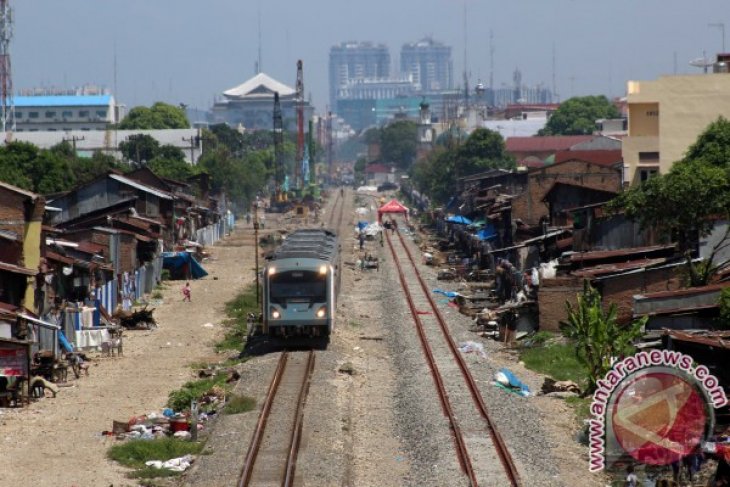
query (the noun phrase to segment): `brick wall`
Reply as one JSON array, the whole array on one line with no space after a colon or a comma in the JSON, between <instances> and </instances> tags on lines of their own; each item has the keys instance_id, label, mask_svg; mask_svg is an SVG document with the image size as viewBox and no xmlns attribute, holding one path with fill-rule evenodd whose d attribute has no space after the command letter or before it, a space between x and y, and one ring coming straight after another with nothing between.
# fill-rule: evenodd
<instances>
[{"instance_id":1,"label":"brick wall","mask_svg":"<svg viewBox=\"0 0 730 487\"><path fill-rule=\"evenodd\" d=\"M680 288L680 282L676 275L676 268L666 268L664 269L653 269L604 280L597 286L602 293L604 307L606 311L611 304L616 304L619 323L627 323L631 321L633 313L633 296L637 294L675 290Z\"/></svg>"},{"instance_id":2,"label":"brick wall","mask_svg":"<svg viewBox=\"0 0 730 487\"><path fill-rule=\"evenodd\" d=\"M563 163L529 171L527 190L512 200L513 219L518 218L528 224L537 224L540 218L549 214L548 206L542 200L556 182L563 182L595 189L618 192L621 187L621 176L620 171L609 167L578 161L568 161Z\"/></svg>"},{"instance_id":3,"label":"brick wall","mask_svg":"<svg viewBox=\"0 0 730 487\"><path fill-rule=\"evenodd\" d=\"M29 197L14 192L0 186L0 229L15 232L22 241L26 224L26 211L25 202Z\"/></svg>"},{"instance_id":4,"label":"brick wall","mask_svg":"<svg viewBox=\"0 0 730 487\"><path fill-rule=\"evenodd\" d=\"M119 264L120 267L119 273L128 272L133 273L137 266L136 248L137 242L134 236L126 234L120 234L120 241Z\"/></svg>"},{"instance_id":5,"label":"brick wall","mask_svg":"<svg viewBox=\"0 0 730 487\"><path fill-rule=\"evenodd\" d=\"M566 276L553 279L547 279L541 280L538 294L539 316L539 322L540 330L558 332L560 322L565 320L567 316L566 311L566 301L574 305L578 302L576 297L583 289L583 281L578 278Z\"/></svg>"}]
</instances>

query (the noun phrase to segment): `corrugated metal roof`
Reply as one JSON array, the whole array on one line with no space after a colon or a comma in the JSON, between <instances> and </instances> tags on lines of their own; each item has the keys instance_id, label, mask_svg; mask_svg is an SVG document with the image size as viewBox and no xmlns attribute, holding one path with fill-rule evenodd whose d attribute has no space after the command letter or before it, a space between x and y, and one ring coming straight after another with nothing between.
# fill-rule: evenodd
<instances>
[{"instance_id":1,"label":"corrugated metal roof","mask_svg":"<svg viewBox=\"0 0 730 487\"><path fill-rule=\"evenodd\" d=\"M54 107L77 106L101 106L108 107L113 99L111 95L65 95L61 96L18 96L14 98L14 104L16 108L39 107Z\"/></svg>"},{"instance_id":2,"label":"corrugated metal roof","mask_svg":"<svg viewBox=\"0 0 730 487\"><path fill-rule=\"evenodd\" d=\"M115 174L109 174L109 177L122 183L140 190L167 200L171 200L174 198L167 193L161 191L156 189L142 184L138 182L122 176Z\"/></svg>"},{"instance_id":3,"label":"corrugated metal roof","mask_svg":"<svg viewBox=\"0 0 730 487\"><path fill-rule=\"evenodd\" d=\"M719 333L709 333L701 335L697 335L686 333L679 331L667 331L665 334L673 340L699 344L724 349L730 349L730 341L728 338L727 334Z\"/></svg>"},{"instance_id":4,"label":"corrugated metal roof","mask_svg":"<svg viewBox=\"0 0 730 487\"><path fill-rule=\"evenodd\" d=\"M571 147L579 143L591 140L596 136L588 135L574 135L570 136L554 136L508 137L505 142L506 152L538 152L551 151L556 152L562 150L567 150Z\"/></svg>"},{"instance_id":5,"label":"corrugated metal roof","mask_svg":"<svg viewBox=\"0 0 730 487\"><path fill-rule=\"evenodd\" d=\"M577 253L572 254L570 257L571 262L578 262L596 260L618 257L625 257L667 250L675 248L675 245L658 245L660 246L639 247L605 251L593 251Z\"/></svg>"},{"instance_id":6,"label":"corrugated metal roof","mask_svg":"<svg viewBox=\"0 0 730 487\"><path fill-rule=\"evenodd\" d=\"M7 271L12 273L25 275L30 276L36 276L36 271L26 268L3 262L0 262L0 270Z\"/></svg>"}]
</instances>

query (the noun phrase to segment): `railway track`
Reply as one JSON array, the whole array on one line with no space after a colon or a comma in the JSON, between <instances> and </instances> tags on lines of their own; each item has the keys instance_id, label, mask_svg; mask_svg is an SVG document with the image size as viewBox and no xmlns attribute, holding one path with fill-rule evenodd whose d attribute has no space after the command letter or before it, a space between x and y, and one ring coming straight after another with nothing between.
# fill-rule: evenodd
<instances>
[{"instance_id":1,"label":"railway track","mask_svg":"<svg viewBox=\"0 0 730 487\"><path fill-rule=\"evenodd\" d=\"M328 222L328 228L338 231L340 229L342 222L344 210L344 197L337 191L335 199L332 205L331 211L329 215ZM332 225L336 223L336 226Z\"/></svg>"},{"instance_id":2,"label":"railway track","mask_svg":"<svg viewBox=\"0 0 730 487\"><path fill-rule=\"evenodd\" d=\"M238 487L255 486L292 486L294 482L296 464L301 437L304 408L314 367L315 357L314 351L307 352L283 352L280 358L265 399L238 483Z\"/></svg>"},{"instance_id":3,"label":"railway track","mask_svg":"<svg viewBox=\"0 0 730 487\"><path fill-rule=\"evenodd\" d=\"M431 295L401 234L394 238L386 233L387 240L409 308L415 323L420 342L434 381L441 404L452 432L459 463L472 487L490 485L501 486L505 485L518 486L522 485L513 459L489 414L480 392L449 331L446 323ZM465 390L471 396L471 400L465 397Z\"/></svg>"}]
</instances>

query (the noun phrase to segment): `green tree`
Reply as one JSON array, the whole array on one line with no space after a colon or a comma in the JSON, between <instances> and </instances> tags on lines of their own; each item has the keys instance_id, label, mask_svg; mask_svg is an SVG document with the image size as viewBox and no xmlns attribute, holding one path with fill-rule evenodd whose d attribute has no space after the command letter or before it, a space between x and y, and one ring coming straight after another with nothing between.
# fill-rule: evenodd
<instances>
[{"instance_id":1,"label":"green tree","mask_svg":"<svg viewBox=\"0 0 730 487\"><path fill-rule=\"evenodd\" d=\"M125 172L131 169L127 163L119 163L112 155L104 153L100 151L95 151L91 158L85 158L77 157L72 160L71 167L76 179L75 184L78 185L84 184L113 169Z\"/></svg>"},{"instance_id":2,"label":"green tree","mask_svg":"<svg viewBox=\"0 0 730 487\"><path fill-rule=\"evenodd\" d=\"M610 369L614 358L626 356L632 354L635 350L633 342L643 334L643 329L647 321L647 317L634 321L628 325L619 325L616 318L617 308L615 304L610 305L608 311L604 311L600 294L586 280L583 292L577 296L577 302L576 307L566 301L567 320L561 323L561 329L565 335L575 341L577 359L587 367L589 372L587 394L595 390L597 381L605 376Z\"/></svg>"},{"instance_id":3,"label":"green tree","mask_svg":"<svg viewBox=\"0 0 730 487\"><path fill-rule=\"evenodd\" d=\"M683 161L699 160L718 167L726 168L730 168L730 121L721 116L717 120L712 123L701 133L696 141L688 150Z\"/></svg>"},{"instance_id":4,"label":"green tree","mask_svg":"<svg viewBox=\"0 0 730 487\"><path fill-rule=\"evenodd\" d=\"M485 128L478 128L471 133L463 145L458 148L457 156L459 160L459 171L461 176L470 175L490 169L500 168L503 169L514 169L516 166L513 158L505 152L505 144L503 138L498 132Z\"/></svg>"},{"instance_id":5,"label":"green tree","mask_svg":"<svg viewBox=\"0 0 730 487\"><path fill-rule=\"evenodd\" d=\"M403 170L407 170L415 159L417 150L417 125L414 121L401 120L390 124L379 131L380 135L381 157L385 162L392 162L399 168Z\"/></svg>"},{"instance_id":6,"label":"green tree","mask_svg":"<svg viewBox=\"0 0 730 487\"><path fill-rule=\"evenodd\" d=\"M162 102L158 102L149 107L140 106L132 108L119 125L119 128L125 130L142 130L165 129L180 129L189 128L190 124L183 108L170 105Z\"/></svg>"},{"instance_id":7,"label":"green tree","mask_svg":"<svg viewBox=\"0 0 730 487\"><path fill-rule=\"evenodd\" d=\"M131 162L137 167L141 167L158 156L160 148L159 142L151 136L146 134L137 134L129 137L128 140L123 141L119 144L119 148L125 159Z\"/></svg>"},{"instance_id":8,"label":"green tree","mask_svg":"<svg viewBox=\"0 0 730 487\"><path fill-rule=\"evenodd\" d=\"M626 216L639 222L642 228L653 228L666 238L676 239L687 261L687 269L690 285L695 286L706 285L716 269L713 265L699 265L693 262L693 250L697 237L707 237L711 233L718 218L730 219L730 181L726 170L712 165L701 160L689 160L675 163L669 173L652 178L641 185L624 192L609 205L611 209L625 212ZM725 246L728 232L712 250L708 259L711 263L715 253Z\"/></svg>"},{"instance_id":9,"label":"green tree","mask_svg":"<svg viewBox=\"0 0 730 487\"><path fill-rule=\"evenodd\" d=\"M599 119L619 118L620 114L617 109L604 95L571 98L560 104L559 108L551 115L545 127L538 132L539 136L558 135L585 135L592 134L596 127L595 122Z\"/></svg>"},{"instance_id":10,"label":"green tree","mask_svg":"<svg viewBox=\"0 0 730 487\"><path fill-rule=\"evenodd\" d=\"M162 145L159 149L153 159L148 163L148 167L156 174L160 176L183 181L194 174L193 166L187 162L181 149L171 145Z\"/></svg>"}]
</instances>

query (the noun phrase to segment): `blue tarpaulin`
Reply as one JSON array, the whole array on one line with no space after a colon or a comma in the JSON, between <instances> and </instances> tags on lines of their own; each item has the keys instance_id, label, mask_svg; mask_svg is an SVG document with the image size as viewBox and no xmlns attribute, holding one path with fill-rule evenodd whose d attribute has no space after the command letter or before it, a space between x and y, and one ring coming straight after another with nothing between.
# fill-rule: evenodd
<instances>
[{"instance_id":1,"label":"blue tarpaulin","mask_svg":"<svg viewBox=\"0 0 730 487\"><path fill-rule=\"evenodd\" d=\"M358 221L357 226L358 226L358 230L362 232L363 231L367 228L370 223L367 221Z\"/></svg>"},{"instance_id":2,"label":"blue tarpaulin","mask_svg":"<svg viewBox=\"0 0 730 487\"><path fill-rule=\"evenodd\" d=\"M491 239L497 236L496 230L494 226L488 223L484 228L480 229L476 234L478 238L482 241Z\"/></svg>"},{"instance_id":3,"label":"blue tarpaulin","mask_svg":"<svg viewBox=\"0 0 730 487\"><path fill-rule=\"evenodd\" d=\"M162 252L163 264L163 269L169 269L172 279L186 279L190 277L197 279L207 276L208 274L205 270L194 258L189 252Z\"/></svg>"},{"instance_id":4,"label":"blue tarpaulin","mask_svg":"<svg viewBox=\"0 0 730 487\"><path fill-rule=\"evenodd\" d=\"M472 223L472 220L461 215L455 215L457 216L452 216L447 218L445 221L449 223L468 225Z\"/></svg>"}]
</instances>

